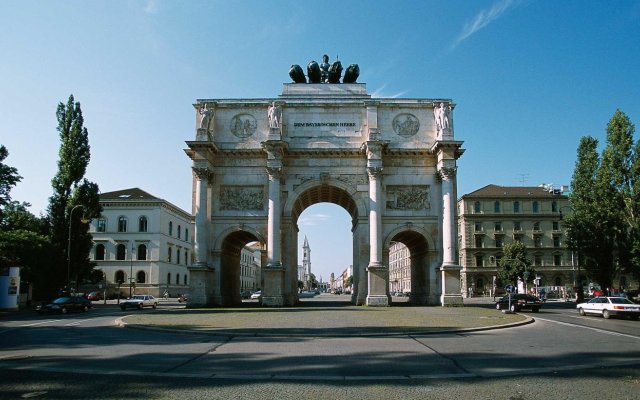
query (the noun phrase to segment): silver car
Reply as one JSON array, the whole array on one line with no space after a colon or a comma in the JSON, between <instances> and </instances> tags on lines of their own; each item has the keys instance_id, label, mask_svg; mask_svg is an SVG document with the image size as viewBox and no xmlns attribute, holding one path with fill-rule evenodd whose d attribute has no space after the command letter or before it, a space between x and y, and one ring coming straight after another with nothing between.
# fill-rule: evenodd
<instances>
[{"instance_id":1,"label":"silver car","mask_svg":"<svg viewBox=\"0 0 640 400\"><path fill-rule=\"evenodd\" d=\"M150 295L134 295L133 297L124 301L120 303L120 307L123 311L129 308L136 308L141 310L145 307L151 307L155 309L157 306L157 300L154 296Z\"/></svg>"},{"instance_id":2,"label":"silver car","mask_svg":"<svg viewBox=\"0 0 640 400\"><path fill-rule=\"evenodd\" d=\"M595 297L587 302L578 304L577 309L580 315L592 314L595 315L600 315L606 319L608 319L613 315L617 315L628 316L633 319L638 320L640 317L640 305L633 302L623 297Z\"/></svg>"}]
</instances>

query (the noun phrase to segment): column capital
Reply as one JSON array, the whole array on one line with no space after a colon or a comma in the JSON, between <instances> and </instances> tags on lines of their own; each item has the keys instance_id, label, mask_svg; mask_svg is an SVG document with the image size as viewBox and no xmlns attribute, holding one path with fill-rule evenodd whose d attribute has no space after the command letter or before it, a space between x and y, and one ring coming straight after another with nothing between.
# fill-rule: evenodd
<instances>
[{"instance_id":1,"label":"column capital","mask_svg":"<svg viewBox=\"0 0 640 400\"><path fill-rule=\"evenodd\" d=\"M208 183L212 183L213 179L213 171L206 167L192 167L193 174L195 175L198 180L206 180Z\"/></svg>"},{"instance_id":2,"label":"column capital","mask_svg":"<svg viewBox=\"0 0 640 400\"><path fill-rule=\"evenodd\" d=\"M266 170L270 180L275 180L280 181L283 175L283 170L282 166L272 165L266 165Z\"/></svg>"},{"instance_id":3,"label":"column capital","mask_svg":"<svg viewBox=\"0 0 640 400\"><path fill-rule=\"evenodd\" d=\"M438 171L438 175L440 180L447 181L453 180L456 178L457 172L457 167L441 167Z\"/></svg>"},{"instance_id":4,"label":"column capital","mask_svg":"<svg viewBox=\"0 0 640 400\"><path fill-rule=\"evenodd\" d=\"M379 179L382 176L383 168L382 166L368 166L367 168L367 172L370 179L373 180Z\"/></svg>"}]
</instances>

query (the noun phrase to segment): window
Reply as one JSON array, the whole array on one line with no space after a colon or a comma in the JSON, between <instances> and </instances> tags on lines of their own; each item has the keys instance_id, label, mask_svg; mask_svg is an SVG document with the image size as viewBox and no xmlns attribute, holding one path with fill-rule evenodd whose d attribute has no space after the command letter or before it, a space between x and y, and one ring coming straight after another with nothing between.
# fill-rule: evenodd
<instances>
[{"instance_id":1,"label":"window","mask_svg":"<svg viewBox=\"0 0 640 400\"><path fill-rule=\"evenodd\" d=\"M125 276L124 271L120 270L116 272L115 276L115 280L116 282L121 284L124 283L125 279Z\"/></svg>"},{"instance_id":2,"label":"window","mask_svg":"<svg viewBox=\"0 0 640 400\"><path fill-rule=\"evenodd\" d=\"M474 204L474 213L481 213L481 203L478 201L477 200Z\"/></svg>"},{"instance_id":3,"label":"window","mask_svg":"<svg viewBox=\"0 0 640 400\"><path fill-rule=\"evenodd\" d=\"M537 266L542 266L542 259L541 255L535 255L534 258L534 265Z\"/></svg>"},{"instance_id":4,"label":"window","mask_svg":"<svg viewBox=\"0 0 640 400\"><path fill-rule=\"evenodd\" d=\"M106 232L106 219L102 218L101 218L97 220L97 226L96 228L97 232Z\"/></svg>"},{"instance_id":5,"label":"window","mask_svg":"<svg viewBox=\"0 0 640 400\"><path fill-rule=\"evenodd\" d=\"M168 234L171 236L173 233L173 226L172 221L169 221L169 229Z\"/></svg>"},{"instance_id":6,"label":"window","mask_svg":"<svg viewBox=\"0 0 640 400\"><path fill-rule=\"evenodd\" d=\"M142 244L140 244L137 249L137 260L146 260L147 256L147 249L146 245Z\"/></svg>"},{"instance_id":7,"label":"window","mask_svg":"<svg viewBox=\"0 0 640 400\"><path fill-rule=\"evenodd\" d=\"M183 278L183 284L186 285L187 285L187 275L185 274Z\"/></svg>"},{"instance_id":8,"label":"window","mask_svg":"<svg viewBox=\"0 0 640 400\"><path fill-rule=\"evenodd\" d=\"M180 274L176 274L176 285L179 285L180 278Z\"/></svg>"},{"instance_id":9,"label":"window","mask_svg":"<svg viewBox=\"0 0 640 400\"><path fill-rule=\"evenodd\" d=\"M480 290L484 290L485 287L483 278L478 278L476 282L476 289L480 291Z\"/></svg>"},{"instance_id":10,"label":"window","mask_svg":"<svg viewBox=\"0 0 640 400\"><path fill-rule=\"evenodd\" d=\"M481 232L482 230L482 223L480 222L476 222L474 225L474 230L477 232Z\"/></svg>"},{"instance_id":11,"label":"window","mask_svg":"<svg viewBox=\"0 0 640 400\"><path fill-rule=\"evenodd\" d=\"M553 260L554 258L554 266L561 266L562 264L562 262L561 255L554 255Z\"/></svg>"},{"instance_id":12,"label":"window","mask_svg":"<svg viewBox=\"0 0 640 400\"><path fill-rule=\"evenodd\" d=\"M540 236L534 236L533 240L534 242L534 247L538 248L542 247L542 241Z\"/></svg>"},{"instance_id":13,"label":"window","mask_svg":"<svg viewBox=\"0 0 640 400\"><path fill-rule=\"evenodd\" d=\"M559 236L554 236L553 239L553 247L557 248L561 247L560 238Z\"/></svg>"},{"instance_id":14,"label":"window","mask_svg":"<svg viewBox=\"0 0 640 400\"><path fill-rule=\"evenodd\" d=\"M480 236L476 236L475 239L475 247L478 248L482 248L483 246L483 238Z\"/></svg>"},{"instance_id":15,"label":"window","mask_svg":"<svg viewBox=\"0 0 640 400\"><path fill-rule=\"evenodd\" d=\"M183 240L188 241L189 241L189 231L186 227L185 230L185 239Z\"/></svg>"},{"instance_id":16,"label":"window","mask_svg":"<svg viewBox=\"0 0 640 400\"><path fill-rule=\"evenodd\" d=\"M181 237L181 225L178 225L177 230L177 238L180 239Z\"/></svg>"},{"instance_id":17,"label":"window","mask_svg":"<svg viewBox=\"0 0 640 400\"><path fill-rule=\"evenodd\" d=\"M558 231L560 230L559 227L559 222L557 221L553 221L552 224L552 228L554 231Z\"/></svg>"},{"instance_id":18,"label":"window","mask_svg":"<svg viewBox=\"0 0 640 400\"><path fill-rule=\"evenodd\" d=\"M558 206L556 201L553 201L551 206L552 210L552 212L558 212Z\"/></svg>"},{"instance_id":19,"label":"window","mask_svg":"<svg viewBox=\"0 0 640 400\"><path fill-rule=\"evenodd\" d=\"M167 260L168 262L172 262L172 249L170 246L168 249Z\"/></svg>"},{"instance_id":20,"label":"window","mask_svg":"<svg viewBox=\"0 0 640 400\"><path fill-rule=\"evenodd\" d=\"M139 232L147 232L148 226L148 222L146 216L141 216L139 219Z\"/></svg>"},{"instance_id":21,"label":"window","mask_svg":"<svg viewBox=\"0 0 640 400\"><path fill-rule=\"evenodd\" d=\"M188 265L188 253L189 252L185 251L184 256L184 264L187 265Z\"/></svg>"},{"instance_id":22,"label":"window","mask_svg":"<svg viewBox=\"0 0 640 400\"><path fill-rule=\"evenodd\" d=\"M513 209L514 213L520 213L520 202L518 201L514 201L513 205Z\"/></svg>"},{"instance_id":23,"label":"window","mask_svg":"<svg viewBox=\"0 0 640 400\"><path fill-rule=\"evenodd\" d=\"M166 281L168 286L171 282L171 273L167 273L167 279Z\"/></svg>"},{"instance_id":24,"label":"window","mask_svg":"<svg viewBox=\"0 0 640 400\"><path fill-rule=\"evenodd\" d=\"M555 280L555 286L563 286L561 277L556 277Z\"/></svg>"},{"instance_id":25,"label":"window","mask_svg":"<svg viewBox=\"0 0 640 400\"><path fill-rule=\"evenodd\" d=\"M126 246L123 244L118 244L116 247L116 260L125 260L126 254Z\"/></svg>"},{"instance_id":26,"label":"window","mask_svg":"<svg viewBox=\"0 0 640 400\"><path fill-rule=\"evenodd\" d=\"M532 205L532 212L535 213L539 213L539 205L538 201L534 201Z\"/></svg>"},{"instance_id":27,"label":"window","mask_svg":"<svg viewBox=\"0 0 640 400\"><path fill-rule=\"evenodd\" d=\"M514 221L514 231L520 231L522 230L521 223L520 221Z\"/></svg>"},{"instance_id":28,"label":"window","mask_svg":"<svg viewBox=\"0 0 640 400\"><path fill-rule=\"evenodd\" d=\"M476 267L482 267L483 265L483 256L481 255L476 255L475 258L476 263Z\"/></svg>"},{"instance_id":29,"label":"window","mask_svg":"<svg viewBox=\"0 0 640 400\"><path fill-rule=\"evenodd\" d=\"M535 231L540 231L540 222L534 222L533 229Z\"/></svg>"},{"instance_id":30,"label":"window","mask_svg":"<svg viewBox=\"0 0 640 400\"><path fill-rule=\"evenodd\" d=\"M501 222L496 222L494 225L494 229L496 232L500 232L502 231L502 227Z\"/></svg>"},{"instance_id":31,"label":"window","mask_svg":"<svg viewBox=\"0 0 640 400\"><path fill-rule=\"evenodd\" d=\"M495 247L498 248L502 248L503 246L503 241L502 237L496 237L495 240Z\"/></svg>"},{"instance_id":32,"label":"window","mask_svg":"<svg viewBox=\"0 0 640 400\"><path fill-rule=\"evenodd\" d=\"M495 213L499 213L501 212L500 209L501 211L501 206L499 201L495 201L494 204L494 211Z\"/></svg>"},{"instance_id":33,"label":"window","mask_svg":"<svg viewBox=\"0 0 640 400\"><path fill-rule=\"evenodd\" d=\"M180 260L181 252L179 248L176 253L176 263L179 264L180 262Z\"/></svg>"},{"instance_id":34,"label":"window","mask_svg":"<svg viewBox=\"0 0 640 400\"><path fill-rule=\"evenodd\" d=\"M118 232L127 232L127 218L123 216L120 216L118 219Z\"/></svg>"},{"instance_id":35,"label":"window","mask_svg":"<svg viewBox=\"0 0 640 400\"><path fill-rule=\"evenodd\" d=\"M137 274L136 279L136 283L139 283L144 284L146 280L146 275L144 271L138 271Z\"/></svg>"},{"instance_id":36,"label":"window","mask_svg":"<svg viewBox=\"0 0 640 400\"><path fill-rule=\"evenodd\" d=\"M95 260L105 260L105 246L102 244L97 244L95 250Z\"/></svg>"}]
</instances>

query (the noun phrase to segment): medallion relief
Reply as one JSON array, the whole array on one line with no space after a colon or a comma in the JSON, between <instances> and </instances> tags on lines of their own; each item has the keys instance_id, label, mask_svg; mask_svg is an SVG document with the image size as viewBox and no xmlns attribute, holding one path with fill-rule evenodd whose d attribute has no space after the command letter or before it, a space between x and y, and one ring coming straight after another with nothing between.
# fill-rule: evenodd
<instances>
[{"instance_id":1,"label":"medallion relief","mask_svg":"<svg viewBox=\"0 0 640 400\"><path fill-rule=\"evenodd\" d=\"M231 132L236 136L240 138L246 138L252 136L255 132L257 128L257 122L254 116L250 114L244 113L235 115L231 120L230 127Z\"/></svg>"},{"instance_id":2,"label":"medallion relief","mask_svg":"<svg viewBox=\"0 0 640 400\"><path fill-rule=\"evenodd\" d=\"M411 211L428 210L431 208L430 203L430 185L418 186L395 186L389 185L386 189L386 194L387 198L386 205L387 209L394 210L413 210Z\"/></svg>"},{"instance_id":3,"label":"medallion relief","mask_svg":"<svg viewBox=\"0 0 640 400\"><path fill-rule=\"evenodd\" d=\"M412 114L406 113L401 113L396 116L393 120L392 124L394 132L400 136L407 137L415 135L418 132L420 125L418 118Z\"/></svg>"},{"instance_id":4,"label":"medallion relief","mask_svg":"<svg viewBox=\"0 0 640 400\"><path fill-rule=\"evenodd\" d=\"M264 188L261 186L222 186L220 192L220 210L238 210L242 211L247 210L264 210Z\"/></svg>"}]
</instances>

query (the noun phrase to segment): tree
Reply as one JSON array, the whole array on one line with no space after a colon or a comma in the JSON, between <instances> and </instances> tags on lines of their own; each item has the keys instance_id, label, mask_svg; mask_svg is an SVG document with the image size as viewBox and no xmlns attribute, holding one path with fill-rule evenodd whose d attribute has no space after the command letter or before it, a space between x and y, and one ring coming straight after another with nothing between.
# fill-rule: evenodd
<instances>
[{"instance_id":1,"label":"tree","mask_svg":"<svg viewBox=\"0 0 640 400\"><path fill-rule=\"evenodd\" d=\"M498 260L497 278L504 284L507 283L517 285L518 279L529 283L534 279L535 273L531 266L531 262L527 257L527 251L525 245L520 241L516 241L506 244L503 248L503 257Z\"/></svg>"},{"instance_id":2,"label":"tree","mask_svg":"<svg viewBox=\"0 0 640 400\"><path fill-rule=\"evenodd\" d=\"M615 277L624 272L638 274L640 249L639 228L639 201L640 187L637 181L640 170L639 145L633 143L634 126L623 112L617 110L607 126L607 143L600 159L597 153L597 140L590 137L581 138L572 184L572 192L570 201L573 211L567 220L568 233L570 247L578 252L580 265L584 267L589 277L605 288L613 287Z\"/></svg>"},{"instance_id":3,"label":"tree","mask_svg":"<svg viewBox=\"0 0 640 400\"><path fill-rule=\"evenodd\" d=\"M93 266L89 261L88 255L91 247L91 237L88 233L88 225L81 223L82 219L99 217L101 210L98 185L83 179L90 159L90 149L87 130L84 126L84 121L79 101L74 103L74 97L70 94L67 104L59 103L56 114L58 122L58 130L61 142L59 151L58 172L52 180L53 194L49 200L48 213L49 233L53 248L50 267L51 277L49 290L54 291L66 284L68 268L71 275L76 281L89 276ZM81 211L72 214L72 210L78 205L82 206ZM69 244L71 259L67 262Z\"/></svg>"},{"instance_id":4,"label":"tree","mask_svg":"<svg viewBox=\"0 0 640 400\"><path fill-rule=\"evenodd\" d=\"M11 202L10 191L23 178L18 173L16 168L4 164L4 160L8 157L9 153L4 145L0 145L0 224L3 219L3 208Z\"/></svg>"}]
</instances>

